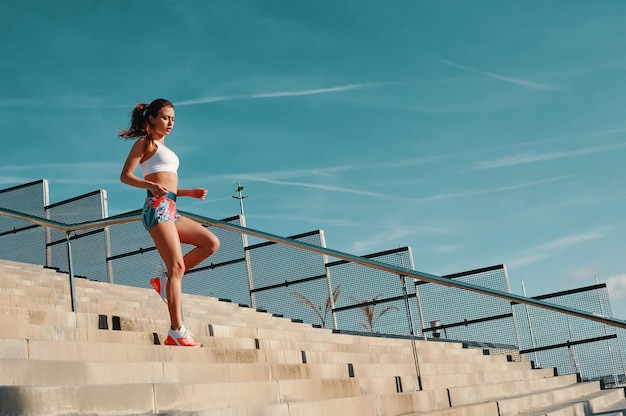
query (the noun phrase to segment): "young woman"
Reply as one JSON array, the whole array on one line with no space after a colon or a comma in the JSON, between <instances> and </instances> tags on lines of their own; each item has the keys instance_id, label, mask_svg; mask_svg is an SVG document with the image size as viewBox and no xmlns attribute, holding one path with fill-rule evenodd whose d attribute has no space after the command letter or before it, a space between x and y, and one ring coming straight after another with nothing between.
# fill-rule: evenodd
<instances>
[{"instance_id":1,"label":"young woman","mask_svg":"<svg viewBox=\"0 0 626 416\"><path fill-rule=\"evenodd\" d=\"M120 131L119 136L125 139L136 139L123 167L120 178L123 183L147 190L147 197L143 208L142 219L144 226L154 241L157 250L164 262L167 270L165 275L161 275L151 280L150 284L161 296L168 306L171 324L165 344L183 346L201 346L184 326L181 312L182 282L184 273L200 263L216 251L220 244L218 238L199 223L179 215L176 210L176 196L187 196L204 200L207 193L207 189L201 188L186 189L178 187L178 179L177 172L179 161L175 153L165 146L164 139L173 129L175 116L173 104L164 99L157 99L149 104L139 104L134 108L129 129ZM196 247L183 256L181 243L191 244ZM133 174L139 164L142 168L143 179Z\"/></svg>"}]
</instances>

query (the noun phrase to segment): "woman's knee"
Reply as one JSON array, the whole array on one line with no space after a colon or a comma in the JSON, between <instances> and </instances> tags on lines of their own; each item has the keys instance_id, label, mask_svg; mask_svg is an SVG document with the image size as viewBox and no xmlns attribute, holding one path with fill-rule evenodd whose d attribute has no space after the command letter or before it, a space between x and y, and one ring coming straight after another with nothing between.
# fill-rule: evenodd
<instances>
[{"instance_id":1,"label":"woman's knee","mask_svg":"<svg viewBox=\"0 0 626 416\"><path fill-rule=\"evenodd\" d=\"M218 238L214 235L212 233L208 240L207 248L210 253L211 254L215 253L219 248L220 246L220 242Z\"/></svg>"},{"instance_id":2,"label":"woman's knee","mask_svg":"<svg viewBox=\"0 0 626 416\"><path fill-rule=\"evenodd\" d=\"M196 247L202 250L207 256L207 257L213 254L218 250L220 246L220 242L218 238L214 234L207 230L205 232L201 239L197 243Z\"/></svg>"},{"instance_id":3,"label":"woman's knee","mask_svg":"<svg viewBox=\"0 0 626 416\"><path fill-rule=\"evenodd\" d=\"M182 259L177 259L170 262L168 266L169 278L178 279L182 279L183 276L185 272L185 265L183 259L181 258Z\"/></svg>"}]
</instances>

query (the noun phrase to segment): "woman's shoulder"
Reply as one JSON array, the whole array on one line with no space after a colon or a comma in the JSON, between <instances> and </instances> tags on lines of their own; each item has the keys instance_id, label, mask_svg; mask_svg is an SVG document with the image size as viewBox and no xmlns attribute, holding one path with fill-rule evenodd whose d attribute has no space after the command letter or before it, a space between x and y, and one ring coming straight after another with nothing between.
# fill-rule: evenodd
<instances>
[{"instance_id":1,"label":"woman's shoulder","mask_svg":"<svg viewBox=\"0 0 626 416\"><path fill-rule=\"evenodd\" d=\"M138 138L135 142L132 149L135 151L139 151L143 153L149 153L155 151L157 148L157 146L153 140L146 136L145 136Z\"/></svg>"},{"instance_id":2,"label":"woman's shoulder","mask_svg":"<svg viewBox=\"0 0 626 416\"><path fill-rule=\"evenodd\" d=\"M144 136L137 139L137 143L141 146L146 149L153 149L158 147L156 141L152 139L148 136Z\"/></svg>"}]
</instances>

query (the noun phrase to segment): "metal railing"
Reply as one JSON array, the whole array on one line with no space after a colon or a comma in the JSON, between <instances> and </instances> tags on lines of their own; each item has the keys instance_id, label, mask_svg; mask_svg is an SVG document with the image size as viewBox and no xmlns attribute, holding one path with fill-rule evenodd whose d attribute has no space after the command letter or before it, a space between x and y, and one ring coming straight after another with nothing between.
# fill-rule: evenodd
<instances>
[{"instance_id":1,"label":"metal railing","mask_svg":"<svg viewBox=\"0 0 626 416\"><path fill-rule=\"evenodd\" d=\"M269 233L182 211L178 211L180 214L207 226L212 226L284 245L317 253L397 275L450 287L453 287L493 297L507 300L511 302L540 308L593 321L626 330L626 321L551 303L536 299L483 287L460 281L456 281L439 276L409 269L405 267L400 267L339 251L306 243ZM53 228L65 232L67 237L68 252L71 252L70 233L77 231L103 227L140 220L140 211L134 211L95 221L90 221L74 224L68 224L46 219L4 208L0 208L0 214L9 216L30 222L37 225ZM71 260L68 266L72 271ZM71 271L69 277L73 279Z\"/></svg>"}]
</instances>

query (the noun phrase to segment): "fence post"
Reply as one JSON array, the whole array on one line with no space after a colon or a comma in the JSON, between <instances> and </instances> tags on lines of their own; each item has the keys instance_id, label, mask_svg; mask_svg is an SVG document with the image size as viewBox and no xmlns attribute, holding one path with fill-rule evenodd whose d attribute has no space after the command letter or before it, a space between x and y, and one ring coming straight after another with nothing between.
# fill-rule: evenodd
<instances>
[{"instance_id":1,"label":"fence post","mask_svg":"<svg viewBox=\"0 0 626 416\"><path fill-rule=\"evenodd\" d=\"M68 259L68 265L69 279L71 302L71 306L72 312L76 312L76 302L75 289L74 278L72 257L72 253L70 239L70 232L66 232L67 255Z\"/></svg>"},{"instance_id":2,"label":"fence post","mask_svg":"<svg viewBox=\"0 0 626 416\"><path fill-rule=\"evenodd\" d=\"M407 291L406 286L405 276L399 275L402 288L405 307L407 313L407 317L409 326L410 340L411 343L415 367L419 390L423 389L422 387L417 349L416 350L414 328L412 320L412 315L410 309L410 305L408 299L408 295Z\"/></svg>"}]
</instances>

